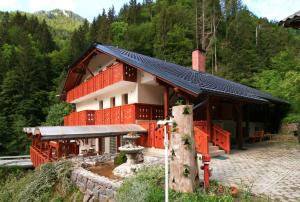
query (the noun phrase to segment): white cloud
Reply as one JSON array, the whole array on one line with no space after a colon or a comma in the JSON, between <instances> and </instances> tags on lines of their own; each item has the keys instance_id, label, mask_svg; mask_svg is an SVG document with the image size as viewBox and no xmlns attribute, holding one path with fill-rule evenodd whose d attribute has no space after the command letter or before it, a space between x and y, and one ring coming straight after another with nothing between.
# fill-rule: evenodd
<instances>
[{"instance_id":1,"label":"white cloud","mask_svg":"<svg viewBox=\"0 0 300 202\"><path fill-rule=\"evenodd\" d=\"M10 11L8 10L15 10L20 9L20 5L18 1L16 0L0 0L0 10L6 11L6 10Z\"/></svg>"},{"instance_id":2,"label":"white cloud","mask_svg":"<svg viewBox=\"0 0 300 202\"><path fill-rule=\"evenodd\" d=\"M61 9L70 10L74 10L75 6L74 0L37 0L29 0L28 3L28 10L31 12L33 12L41 10L50 10L58 8Z\"/></svg>"},{"instance_id":3,"label":"white cloud","mask_svg":"<svg viewBox=\"0 0 300 202\"><path fill-rule=\"evenodd\" d=\"M300 9L300 1L298 0L243 0L243 4L247 5L248 9L258 16L261 17L266 17L270 20L274 20L279 21L296 12Z\"/></svg>"}]
</instances>

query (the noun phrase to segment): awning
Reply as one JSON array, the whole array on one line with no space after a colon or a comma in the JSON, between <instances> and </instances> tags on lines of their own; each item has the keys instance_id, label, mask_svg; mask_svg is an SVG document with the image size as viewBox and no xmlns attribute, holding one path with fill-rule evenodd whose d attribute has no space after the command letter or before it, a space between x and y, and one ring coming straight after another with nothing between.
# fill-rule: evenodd
<instances>
[{"instance_id":1,"label":"awning","mask_svg":"<svg viewBox=\"0 0 300 202\"><path fill-rule=\"evenodd\" d=\"M81 126L47 126L31 127L23 128L23 131L28 134L33 136L37 135L41 135L41 140L54 140L73 139L94 138L120 135L124 135L130 133L144 133L148 131L141 126L136 124L117 124L115 125L103 125Z\"/></svg>"}]
</instances>

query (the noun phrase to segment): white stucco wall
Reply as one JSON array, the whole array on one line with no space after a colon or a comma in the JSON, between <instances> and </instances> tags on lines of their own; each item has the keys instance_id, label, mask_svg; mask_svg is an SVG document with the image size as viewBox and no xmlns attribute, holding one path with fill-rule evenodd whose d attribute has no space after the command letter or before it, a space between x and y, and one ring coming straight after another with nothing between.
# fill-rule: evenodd
<instances>
[{"instance_id":1,"label":"white stucco wall","mask_svg":"<svg viewBox=\"0 0 300 202\"><path fill-rule=\"evenodd\" d=\"M85 100L87 101L80 102L76 104L76 111L80 112L78 111L89 110L98 110L99 108L99 103L98 101L94 99L89 99L91 100Z\"/></svg>"},{"instance_id":2,"label":"white stucco wall","mask_svg":"<svg viewBox=\"0 0 300 202\"><path fill-rule=\"evenodd\" d=\"M139 103L154 104L159 105L163 105L163 88L160 86L156 86L143 84L139 84L138 89L138 101Z\"/></svg>"}]
</instances>

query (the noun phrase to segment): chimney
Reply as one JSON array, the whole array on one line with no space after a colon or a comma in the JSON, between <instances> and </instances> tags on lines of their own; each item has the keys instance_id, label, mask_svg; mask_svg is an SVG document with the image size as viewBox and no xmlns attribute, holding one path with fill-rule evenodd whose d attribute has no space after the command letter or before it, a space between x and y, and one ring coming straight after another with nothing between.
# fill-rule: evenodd
<instances>
[{"instance_id":1,"label":"chimney","mask_svg":"<svg viewBox=\"0 0 300 202\"><path fill-rule=\"evenodd\" d=\"M206 71L205 62L206 58L203 51L198 50L194 50L192 53L192 66L193 70L197 71L204 72Z\"/></svg>"}]
</instances>

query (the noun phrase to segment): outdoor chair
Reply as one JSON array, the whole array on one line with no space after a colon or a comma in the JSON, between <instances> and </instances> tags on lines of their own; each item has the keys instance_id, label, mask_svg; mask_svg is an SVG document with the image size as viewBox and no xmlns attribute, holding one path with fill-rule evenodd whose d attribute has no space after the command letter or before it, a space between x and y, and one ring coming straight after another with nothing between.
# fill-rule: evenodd
<instances>
[{"instance_id":1,"label":"outdoor chair","mask_svg":"<svg viewBox=\"0 0 300 202\"><path fill-rule=\"evenodd\" d=\"M255 131L253 135L249 137L249 141L253 143L257 141L261 142L263 140L264 136L264 131L262 130L258 131Z\"/></svg>"}]
</instances>

